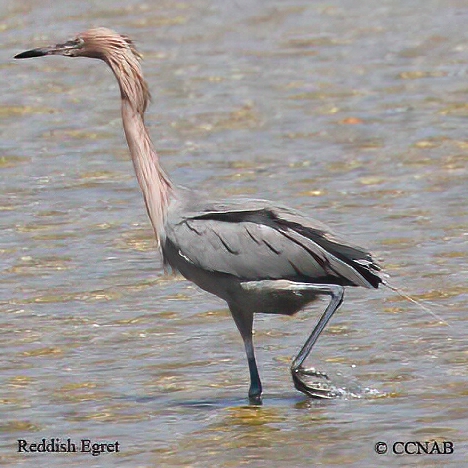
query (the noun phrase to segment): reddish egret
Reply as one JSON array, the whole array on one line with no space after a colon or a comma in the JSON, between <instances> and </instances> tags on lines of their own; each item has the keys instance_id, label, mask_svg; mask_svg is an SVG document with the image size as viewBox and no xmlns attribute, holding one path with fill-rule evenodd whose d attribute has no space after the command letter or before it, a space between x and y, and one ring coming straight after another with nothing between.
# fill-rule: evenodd
<instances>
[{"instance_id":1,"label":"reddish egret","mask_svg":"<svg viewBox=\"0 0 468 468\"><path fill-rule=\"evenodd\" d=\"M326 226L292 209L263 200L243 199L221 202L209 201L198 192L174 186L160 165L159 159L144 123L144 115L150 96L140 65L140 56L131 39L106 28L95 28L87 31L63 44L30 50L19 54L14 58L26 58L53 55L102 59L111 69L119 83L123 126L137 178L142 191L146 207L165 263L201 288L225 300L244 342L250 374L249 398L252 403L261 403L262 387L255 359L252 332L254 313L293 315L320 296L330 296L328 306L290 367L295 388L311 397L331 397L330 392L323 385L311 383L311 377L327 377L314 369L304 369L303 364L322 331L343 300L344 286L361 286L367 288L377 288L383 282L378 273L380 269L368 251L339 238Z\"/></svg>"}]
</instances>

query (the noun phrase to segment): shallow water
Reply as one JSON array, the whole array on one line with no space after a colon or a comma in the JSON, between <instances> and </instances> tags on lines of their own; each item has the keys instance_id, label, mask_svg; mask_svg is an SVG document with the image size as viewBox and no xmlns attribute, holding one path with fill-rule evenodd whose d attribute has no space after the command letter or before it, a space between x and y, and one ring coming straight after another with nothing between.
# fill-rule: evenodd
<instances>
[{"instance_id":1,"label":"shallow water","mask_svg":"<svg viewBox=\"0 0 468 468\"><path fill-rule=\"evenodd\" d=\"M466 1L371 2L249 1L120 1L47 3L31 0L22 2L4 1L0 14L2 38L0 113L2 118L0 166L1 256L0 311L1 388L0 463L4 466L205 466L462 466L468 455L467 366L468 139ZM55 57L17 62L10 58L24 49L63 41L89 26L108 26L134 37L145 56L144 69L154 98L146 119L167 171L178 184L202 187L216 198L244 195L272 199L306 211L375 253L396 285L432 309L449 327L390 290L348 290L345 302L313 351L310 362L356 395L329 401L311 401L294 390L288 370L289 362L316 321L324 304L317 304L293 318L260 316L256 319L256 347L265 390L263 407L247 406L248 375L241 340L224 304L180 278L164 274L124 141L119 112L118 89L110 72L101 63ZM94 457L88 454L17 454L17 438L33 442L51 438L120 442L121 451ZM446 455L376 455L375 442L452 440L455 453Z\"/></svg>"}]
</instances>

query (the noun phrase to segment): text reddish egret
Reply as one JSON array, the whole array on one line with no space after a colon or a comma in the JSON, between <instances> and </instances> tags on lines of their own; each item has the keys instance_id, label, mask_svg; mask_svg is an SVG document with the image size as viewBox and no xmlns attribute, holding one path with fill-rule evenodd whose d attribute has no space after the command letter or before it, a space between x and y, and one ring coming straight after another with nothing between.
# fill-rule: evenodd
<instances>
[{"instance_id":1,"label":"text reddish egret","mask_svg":"<svg viewBox=\"0 0 468 468\"><path fill-rule=\"evenodd\" d=\"M320 384L310 382L311 377L327 377L314 369L304 369L302 365L326 325L343 300L344 286L359 286L376 289L383 282L379 274L379 267L367 251L339 238L326 226L292 209L263 200L243 199L218 202L208 200L198 192L174 186L160 165L159 159L144 123L144 115L150 96L140 65L140 56L131 39L106 28L97 28L86 31L70 41L50 47L34 49L19 54L14 58L24 58L53 55L102 59L112 70L120 86L122 120L127 141L138 181L141 188L148 213L165 262L201 288L224 299L227 303L244 342L250 373L249 399L253 403L261 403L262 387L255 359L252 332L254 313L292 315L322 295L330 296L330 301L322 316L291 365L291 372L296 389L312 397L330 397L330 392Z\"/></svg>"}]
</instances>

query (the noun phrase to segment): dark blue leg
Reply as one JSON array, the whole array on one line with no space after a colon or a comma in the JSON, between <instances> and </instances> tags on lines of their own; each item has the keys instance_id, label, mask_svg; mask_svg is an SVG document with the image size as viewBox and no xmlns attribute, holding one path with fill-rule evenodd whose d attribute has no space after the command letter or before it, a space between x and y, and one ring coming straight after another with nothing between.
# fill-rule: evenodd
<instances>
[{"instance_id":1,"label":"dark blue leg","mask_svg":"<svg viewBox=\"0 0 468 468\"><path fill-rule=\"evenodd\" d=\"M321 333L343 300L344 287L337 285L311 285L313 284L302 287L318 295L323 294L331 296L330 302L321 318L291 365L291 372L295 388L308 396L315 398L333 398L333 393L329 390L329 386L325 385L324 387L319 383L311 385L304 378L308 376L324 378L328 381L328 377L325 374L314 369L304 369L302 365L308 356Z\"/></svg>"},{"instance_id":2,"label":"dark blue leg","mask_svg":"<svg viewBox=\"0 0 468 468\"><path fill-rule=\"evenodd\" d=\"M258 371L254 353L254 350L252 336L251 334L250 336L244 339L244 344L247 356L250 374L250 380L249 397L250 403L255 404L261 404L262 387L261 382Z\"/></svg>"},{"instance_id":3,"label":"dark blue leg","mask_svg":"<svg viewBox=\"0 0 468 468\"><path fill-rule=\"evenodd\" d=\"M243 340L248 362L250 375L250 386L248 395L251 404L255 404L257 405L262 404L261 394L262 396L262 387L255 358L252 335L253 321L253 313L247 312L241 308L230 303L230 310L234 320L238 328Z\"/></svg>"}]
</instances>

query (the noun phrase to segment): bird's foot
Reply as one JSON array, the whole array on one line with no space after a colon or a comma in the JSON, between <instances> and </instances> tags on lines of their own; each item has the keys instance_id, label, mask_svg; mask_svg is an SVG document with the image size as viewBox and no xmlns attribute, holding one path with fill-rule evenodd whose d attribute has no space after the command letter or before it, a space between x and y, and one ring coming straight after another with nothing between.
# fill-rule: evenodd
<instances>
[{"instance_id":1,"label":"bird's foot","mask_svg":"<svg viewBox=\"0 0 468 468\"><path fill-rule=\"evenodd\" d=\"M301 367L300 367L295 371L305 376L316 377L321 378L325 380L330 380L327 374L314 368L309 368L305 369Z\"/></svg>"},{"instance_id":2,"label":"bird's foot","mask_svg":"<svg viewBox=\"0 0 468 468\"><path fill-rule=\"evenodd\" d=\"M260 381L256 382L254 381L250 386L248 395L249 397L249 404L251 405L255 405L257 406L262 405L262 387Z\"/></svg>"},{"instance_id":3,"label":"bird's foot","mask_svg":"<svg viewBox=\"0 0 468 468\"><path fill-rule=\"evenodd\" d=\"M258 395L249 395L249 404L255 406L261 406L263 403L261 394L256 394Z\"/></svg>"},{"instance_id":4,"label":"bird's foot","mask_svg":"<svg viewBox=\"0 0 468 468\"><path fill-rule=\"evenodd\" d=\"M306 369L299 367L297 368L291 368L291 372L295 388L306 395L312 398L323 399L335 398L336 394L334 387L329 384L329 378L325 373L318 371L314 368ZM312 381L310 377L322 379L322 381Z\"/></svg>"}]
</instances>

